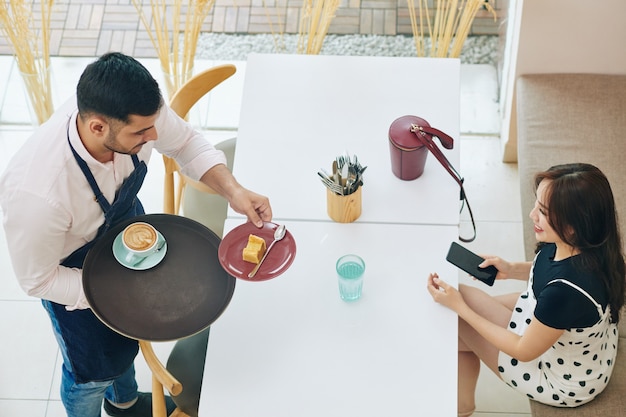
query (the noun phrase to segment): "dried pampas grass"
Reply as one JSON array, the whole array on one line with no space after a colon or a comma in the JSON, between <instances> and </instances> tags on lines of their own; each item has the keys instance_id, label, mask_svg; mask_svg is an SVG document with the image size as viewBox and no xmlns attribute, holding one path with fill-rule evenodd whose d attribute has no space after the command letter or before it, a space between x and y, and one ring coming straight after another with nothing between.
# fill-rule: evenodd
<instances>
[{"instance_id":1,"label":"dried pampas grass","mask_svg":"<svg viewBox=\"0 0 626 417\"><path fill-rule=\"evenodd\" d=\"M214 5L215 0L149 0L150 9L144 10L143 0L131 0L135 7L155 49L166 77L166 87L170 97L191 77L194 63L198 38L204 21ZM152 22L154 28L150 27Z\"/></svg>"},{"instance_id":2,"label":"dried pampas grass","mask_svg":"<svg viewBox=\"0 0 626 417\"><path fill-rule=\"evenodd\" d=\"M340 0L303 0L302 5L299 12L300 16L298 24L298 35L295 52L299 54L319 54L331 23L335 16L336 11L340 5ZM262 3L274 43L274 52L288 52L284 36L285 25L278 7L286 7L288 3L287 0L279 5L278 1L273 2L273 7L275 11L275 17L270 14L268 2L272 3L271 0L262 0ZM274 29L276 25L279 29Z\"/></svg>"},{"instance_id":3,"label":"dried pampas grass","mask_svg":"<svg viewBox=\"0 0 626 417\"><path fill-rule=\"evenodd\" d=\"M497 15L488 0L435 0L435 12L431 20L428 0L407 0L412 29L414 37L417 56L443 57L456 58L460 56L463 45L468 35L477 12L483 7L493 14L495 21ZM430 38L430 47L427 46L426 35ZM418 3L416 10L415 1Z\"/></svg>"},{"instance_id":4,"label":"dried pampas grass","mask_svg":"<svg viewBox=\"0 0 626 417\"><path fill-rule=\"evenodd\" d=\"M50 56L49 52L50 20L53 0L46 0L31 3L27 0L1 0L0 5L0 28L8 40L12 47L16 61L24 82L28 96L38 123L42 125L54 112L52 98L50 76ZM40 21L37 23L32 6L39 6Z\"/></svg>"},{"instance_id":5,"label":"dried pampas grass","mask_svg":"<svg viewBox=\"0 0 626 417\"><path fill-rule=\"evenodd\" d=\"M303 0L303 5L301 9L301 13L298 37L297 53L302 54L319 54L331 23L340 4L340 0Z\"/></svg>"}]
</instances>

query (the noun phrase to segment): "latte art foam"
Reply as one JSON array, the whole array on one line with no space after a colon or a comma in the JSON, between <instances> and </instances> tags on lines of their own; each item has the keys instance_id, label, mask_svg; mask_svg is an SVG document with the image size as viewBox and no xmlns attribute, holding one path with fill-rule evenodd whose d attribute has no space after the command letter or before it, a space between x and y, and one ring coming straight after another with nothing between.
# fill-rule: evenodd
<instances>
[{"instance_id":1,"label":"latte art foam","mask_svg":"<svg viewBox=\"0 0 626 417\"><path fill-rule=\"evenodd\" d=\"M144 223L135 223L126 228L123 235L124 244L130 249L136 251L143 251L151 248L155 243L157 239L156 230L151 225Z\"/></svg>"}]
</instances>

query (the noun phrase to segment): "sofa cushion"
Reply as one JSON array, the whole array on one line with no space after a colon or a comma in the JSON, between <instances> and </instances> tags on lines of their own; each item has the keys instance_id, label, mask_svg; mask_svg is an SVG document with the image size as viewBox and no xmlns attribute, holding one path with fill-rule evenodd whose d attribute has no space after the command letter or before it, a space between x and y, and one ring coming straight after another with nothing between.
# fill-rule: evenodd
<instances>
[{"instance_id":1,"label":"sofa cushion","mask_svg":"<svg viewBox=\"0 0 626 417\"><path fill-rule=\"evenodd\" d=\"M617 205L622 233L626 233L626 158L626 76L618 75L574 74L532 74L521 76L517 82L517 98L518 160L526 257L528 261L533 257L535 242L532 223L528 215L534 203L533 180L534 174L557 164L575 162L588 162L600 168L609 179Z\"/></svg>"}]
</instances>

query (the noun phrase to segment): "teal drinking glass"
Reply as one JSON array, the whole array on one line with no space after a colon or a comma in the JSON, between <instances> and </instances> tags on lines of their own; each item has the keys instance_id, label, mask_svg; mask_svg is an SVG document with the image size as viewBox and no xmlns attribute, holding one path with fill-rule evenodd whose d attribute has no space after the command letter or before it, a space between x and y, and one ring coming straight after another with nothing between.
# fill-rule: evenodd
<instances>
[{"instance_id":1,"label":"teal drinking glass","mask_svg":"<svg viewBox=\"0 0 626 417\"><path fill-rule=\"evenodd\" d=\"M356 255L348 254L339 258L336 264L336 269L338 276L338 280L340 297L345 301L353 301L357 300L361 297L363 284L363 278L365 270L365 264L362 258Z\"/></svg>"}]
</instances>

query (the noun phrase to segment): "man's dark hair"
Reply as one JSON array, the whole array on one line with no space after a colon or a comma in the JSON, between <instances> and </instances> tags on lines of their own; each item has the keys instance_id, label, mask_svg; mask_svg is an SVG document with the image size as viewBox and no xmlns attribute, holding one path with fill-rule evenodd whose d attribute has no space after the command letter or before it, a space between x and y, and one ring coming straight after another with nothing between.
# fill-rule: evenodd
<instances>
[{"instance_id":1,"label":"man's dark hair","mask_svg":"<svg viewBox=\"0 0 626 417\"><path fill-rule=\"evenodd\" d=\"M127 124L130 115L149 116L156 114L162 106L163 100L158 84L146 68L135 59L120 53L114 52L103 55L96 61L87 66L80 78L77 88L77 101L79 113L83 116L89 114L97 114L122 121Z\"/></svg>"}]
</instances>

